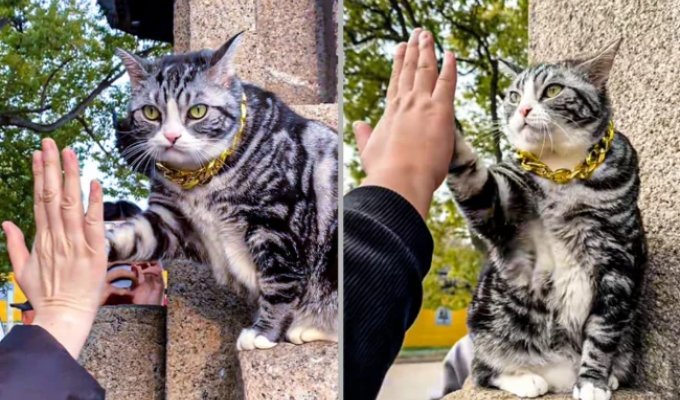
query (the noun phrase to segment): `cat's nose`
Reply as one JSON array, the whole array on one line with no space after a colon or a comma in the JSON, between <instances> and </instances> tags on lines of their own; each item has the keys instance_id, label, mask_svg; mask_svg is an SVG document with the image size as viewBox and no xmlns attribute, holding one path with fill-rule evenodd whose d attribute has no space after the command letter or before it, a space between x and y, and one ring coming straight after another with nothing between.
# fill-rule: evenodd
<instances>
[{"instance_id":1,"label":"cat's nose","mask_svg":"<svg viewBox=\"0 0 680 400\"><path fill-rule=\"evenodd\" d=\"M171 144L175 144L177 140L181 137L181 134L180 133L172 132L165 132L164 135L168 140Z\"/></svg>"},{"instance_id":2,"label":"cat's nose","mask_svg":"<svg viewBox=\"0 0 680 400\"><path fill-rule=\"evenodd\" d=\"M519 110L520 115L521 115L526 118L529 113L531 112L532 108L527 106L523 106L525 107L521 107Z\"/></svg>"}]
</instances>

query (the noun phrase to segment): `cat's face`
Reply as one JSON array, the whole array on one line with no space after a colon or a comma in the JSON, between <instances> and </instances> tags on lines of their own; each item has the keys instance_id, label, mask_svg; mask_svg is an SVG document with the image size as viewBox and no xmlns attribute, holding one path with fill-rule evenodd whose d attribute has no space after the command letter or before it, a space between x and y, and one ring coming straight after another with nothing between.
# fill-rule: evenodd
<instances>
[{"instance_id":1,"label":"cat's face","mask_svg":"<svg viewBox=\"0 0 680 400\"><path fill-rule=\"evenodd\" d=\"M506 65L515 77L504 98L501 109L506 136L514 148L538 154L549 150L557 154L567 154L574 151L584 151L601 138L610 117L609 104L606 93L606 83L613 60L619 45L617 40L593 58L579 61L568 60L555 64L540 64L521 71L510 65Z\"/></svg>"},{"instance_id":2,"label":"cat's face","mask_svg":"<svg viewBox=\"0 0 680 400\"><path fill-rule=\"evenodd\" d=\"M231 143L240 126L242 88L236 80L231 63L240 38L240 34L230 40L216 52L205 50L200 52L167 56L150 62L123 51L117 51L127 69L133 90L129 107L129 114L124 126L118 130L119 147L124 157L132 167L139 171L146 171L158 161L167 166L185 169L195 169L218 157Z\"/></svg>"}]
</instances>

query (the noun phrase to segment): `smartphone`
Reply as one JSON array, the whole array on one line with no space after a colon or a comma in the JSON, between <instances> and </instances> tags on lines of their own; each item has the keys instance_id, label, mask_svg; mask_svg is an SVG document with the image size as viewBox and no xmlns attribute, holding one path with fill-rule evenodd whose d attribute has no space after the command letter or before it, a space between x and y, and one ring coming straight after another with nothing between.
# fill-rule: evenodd
<instances>
[{"instance_id":1,"label":"smartphone","mask_svg":"<svg viewBox=\"0 0 680 400\"><path fill-rule=\"evenodd\" d=\"M115 287L120 288L131 288L133 284L133 280L126 278L121 278L110 283ZM132 271L132 266L129 264L118 264L112 266L108 268L108 272L123 269L123 270Z\"/></svg>"}]
</instances>

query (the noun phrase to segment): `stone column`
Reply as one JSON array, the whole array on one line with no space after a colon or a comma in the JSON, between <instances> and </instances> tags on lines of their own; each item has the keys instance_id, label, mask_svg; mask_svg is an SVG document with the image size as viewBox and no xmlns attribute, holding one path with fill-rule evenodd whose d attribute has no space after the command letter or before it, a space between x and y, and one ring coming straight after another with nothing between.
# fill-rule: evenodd
<instances>
[{"instance_id":1,"label":"stone column","mask_svg":"<svg viewBox=\"0 0 680 400\"><path fill-rule=\"evenodd\" d=\"M644 320L642 358L636 391L616 392L614 399L680 399L680 250L680 62L680 4L675 0L535 0L530 2L529 28L530 38L530 60L535 61L551 61L593 53L615 38L624 37L615 61L608 86L614 109L614 120L618 129L629 137L637 150L640 160L642 192L640 202L649 245L649 263L642 298ZM510 399L515 397L495 391L482 391L469 387L446 399ZM571 395L547 397L553 399L570 399Z\"/></svg>"},{"instance_id":2,"label":"stone column","mask_svg":"<svg viewBox=\"0 0 680 400\"><path fill-rule=\"evenodd\" d=\"M79 361L94 377L105 390L107 400L127 400L132 399L161 400L165 399L164 389L165 371L166 312L165 307L152 306L122 305L102 307L99 311L88 339L80 357Z\"/></svg>"},{"instance_id":3,"label":"stone column","mask_svg":"<svg viewBox=\"0 0 680 400\"><path fill-rule=\"evenodd\" d=\"M166 391L168 400L201 399L311 399L330 400L338 398L338 350L335 344L315 343L298 346L283 343L272 349L237 353L235 343L241 329L251 324L253 311L238 294L231 293L228 288L217 285L208 267L187 263L176 263L169 267L167 368ZM337 0L293 0L285 2L269 0L175 0L175 52L183 52L218 47L231 36L241 31L247 31L236 57L236 70L241 79L251 82L275 93L301 115L322 121L337 129L338 109L336 103L336 24Z\"/></svg>"}]
</instances>

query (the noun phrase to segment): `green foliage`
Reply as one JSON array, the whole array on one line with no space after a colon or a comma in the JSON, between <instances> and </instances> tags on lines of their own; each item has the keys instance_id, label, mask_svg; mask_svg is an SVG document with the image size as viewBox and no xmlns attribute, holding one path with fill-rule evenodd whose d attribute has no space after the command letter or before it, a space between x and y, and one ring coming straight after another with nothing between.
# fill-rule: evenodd
<instances>
[{"instance_id":1,"label":"green foliage","mask_svg":"<svg viewBox=\"0 0 680 400\"><path fill-rule=\"evenodd\" d=\"M504 89L510 81L499 72L497 59L505 59L520 65L526 64L527 50L528 1L470 0L344 0L345 83L343 92L345 118L344 139L347 146L355 146L351 125L351 121L364 120L375 126L384 109L384 98L391 70L392 55L397 43L407 41L410 33L415 27L423 27L433 32L440 62L444 50L453 51L457 58L459 75L456 99L456 117L465 135L485 158L498 160L503 146L500 140L498 106ZM424 282L425 293L424 306L431 309L444 304L453 309L465 307L470 300L482 262L482 254L476 250L471 237L448 192L438 191L427 222L435 243L432 267ZM357 157L345 161L346 175L357 183L364 175Z\"/></svg>"},{"instance_id":2,"label":"green foliage","mask_svg":"<svg viewBox=\"0 0 680 400\"><path fill-rule=\"evenodd\" d=\"M146 195L146 185L143 177L132 174L123 168L113 144L112 110L122 115L126 110L129 88L117 80L125 73L114 53L116 47L153 55L169 51L167 46L147 41L139 41L135 37L110 29L95 2L82 0L6 0L0 3L0 178L1 220L13 220L20 226L29 240L34 235L32 201L32 177L30 169L31 152L39 148L41 138L52 136L60 147L70 146L77 151L82 165L85 161L98 167L107 195L138 198ZM3 242L0 248L0 274L10 270Z\"/></svg>"}]
</instances>

